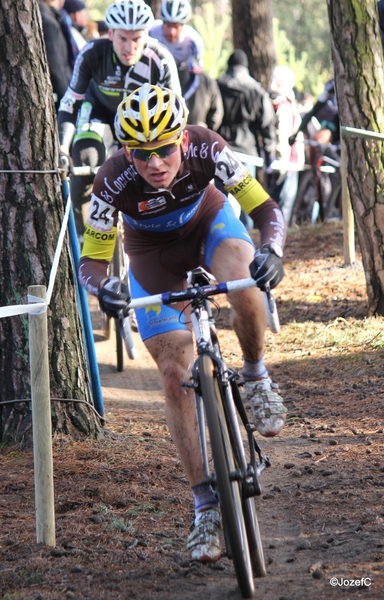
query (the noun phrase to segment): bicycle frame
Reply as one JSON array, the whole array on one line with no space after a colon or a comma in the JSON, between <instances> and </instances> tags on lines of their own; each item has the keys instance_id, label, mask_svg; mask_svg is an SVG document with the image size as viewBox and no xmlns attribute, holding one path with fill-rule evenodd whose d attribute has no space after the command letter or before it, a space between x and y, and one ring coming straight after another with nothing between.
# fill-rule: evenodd
<instances>
[{"instance_id":1,"label":"bicycle frame","mask_svg":"<svg viewBox=\"0 0 384 600\"><path fill-rule=\"evenodd\" d=\"M247 462L237 416L237 411L232 391L233 383L238 376L236 372L226 367L219 348L214 320L212 316L208 299L195 299L191 304L191 321L197 345L197 351L198 357L207 353L213 360L220 382L226 418L232 433L235 437L234 444L239 452L237 458L239 471L230 475L235 479L243 481L243 497L260 495L261 491L258 479L261 473L270 463L268 458L262 456L259 446L253 436L253 429L246 426L251 462ZM195 392L195 399L205 478L212 483L212 476L210 472L206 445L205 422L203 407L203 400L200 394L198 368L199 370L199 360L197 357L192 370L192 379ZM255 441L260 462L256 464L254 448ZM189 384L182 383L183 387Z\"/></svg>"}]
</instances>

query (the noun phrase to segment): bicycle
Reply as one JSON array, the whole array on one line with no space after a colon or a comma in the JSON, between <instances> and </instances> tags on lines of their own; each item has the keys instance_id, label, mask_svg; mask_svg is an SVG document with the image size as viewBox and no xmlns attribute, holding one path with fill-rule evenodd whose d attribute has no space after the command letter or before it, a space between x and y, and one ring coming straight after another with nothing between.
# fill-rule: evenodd
<instances>
[{"instance_id":1,"label":"bicycle","mask_svg":"<svg viewBox=\"0 0 384 600\"><path fill-rule=\"evenodd\" d=\"M134 316L131 310L126 318L122 320L114 318L116 338L116 355L117 371L122 372L124 368L124 351L123 346L125 345L128 356L131 360L137 359L137 354L132 333L134 326ZM117 226L116 242L112 261L108 268L108 276L116 276L129 287L128 270L129 272L129 259L124 251L123 242L123 228L121 215L120 213ZM95 175L100 167L79 166L81 167L72 167L71 171L78 176L84 176ZM111 318L103 313L104 336L106 340L110 339L111 331Z\"/></svg>"},{"instance_id":2,"label":"bicycle","mask_svg":"<svg viewBox=\"0 0 384 600\"><path fill-rule=\"evenodd\" d=\"M317 156L316 163L314 168L309 168L301 174L297 193L291 216L290 225L299 225L305 223L309 223L313 224L318 220L325 221L332 217L334 211L337 210L337 214L340 219L341 215L341 185L340 162L340 146L332 144L321 144L312 140L304 140L304 144L317 148Z\"/></svg>"},{"instance_id":3,"label":"bicycle","mask_svg":"<svg viewBox=\"0 0 384 600\"><path fill-rule=\"evenodd\" d=\"M193 389L194 393L199 435L205 478L217 494L220 503L227 554L233 560L237 578L243 598L254 598L254 577L266 576L266 569L254 498L261 493L259 478L263 470L271 465L268 457L263 455L254 434L255 429L249 423L241 398L238 386L239 375L234 369L227 367L221 354L214 316L211 309L212 296L257 286L252 278L220 283L211 283L209 274L200 268L192 271L191 284L185 290L154 295L148 297L131 300L128 307L137 309L162 304L167 305L188 300L191 311L191 322L197 350L197 357L192 367L190 380L181 382L182 387ZM269 324L273 331L279 331L279 322L273 295L268 289L265 296ZM245 430L247 444L243 444L239 420ZM211 447L212 460L209 452Z\"/></svg>"}]
</instances>

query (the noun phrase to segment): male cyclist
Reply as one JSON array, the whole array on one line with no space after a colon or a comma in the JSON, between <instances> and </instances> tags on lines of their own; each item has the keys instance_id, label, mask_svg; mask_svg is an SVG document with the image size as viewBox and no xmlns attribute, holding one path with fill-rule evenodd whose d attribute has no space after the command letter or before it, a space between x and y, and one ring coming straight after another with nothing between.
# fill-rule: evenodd
<instances>
[{"instance_id":1,"label":"male cyclist","mask_svg":"<svg viewBox=\"0 0 384 600\"><path fill-rule=\"evenodd\" d=\"M316 102L311 110L302 117L302 122L294 135L290 136L289 141L290 145L294 145L298 133L305 130L312 117L316 117L320 123L321 128L313 135L311 139L323 145L330 143L337 143L340 138L340 126L335 87L335 82L332 78L326 84L323 92L318 97ZM310 147L309 157L309 161L312 166L315 166L317 151L315 147Z\"/></svg>"},{"instance_id":2,"label":"male cyclist","mask_svg":"<svg viewBox=\"0 0 384 600\"><path fill-rule=\"evenodd\" d=\"M184 289L186 285L186 272L202 265L220 281L249 277L250 271L260 289L268 283L273 289L283 277L282 248L285 238L285 227L282 212L256 180L252 178L225 141L215 132L199 126L186 125L188 112L182 98L172 91L144 84L119 105L115 121L116 134L123 147L104 163L95 179L79 268L80 281L90 293L98 296L102 310L113 317L128 306L128 289L115 277L107 278L107 269L113 252L118 211L123 212L125 249L130 259L130 284L133 297ZM188 307L185 302L176 305L137 310L136 314L141 337L158 366L164 388L167 423L191 485L195 503L195 523L187 545L194 560L215 561L220 555L218 502L204 476L197 432L193 393L180 387L180 382L187 379L193 360L193 348ZM263 347L266 319L262 293L256 288L230 293L234 328L238 336L244 357L243 375L246 392L245 404L250 408L256 428L264 436L275 436L284 425L286 410L264 364ZM261 252L257 253L243 224L236 218L226 197L210 181L219 177L227 191L235 196L261 230Z\"/></svg>"},{"instance_id":3,"label":"male cyclist","mask_svg":"<svg viewBox=\"0 0 384 600\"><path fill-rule=\"evenodd\" d=\"M196 30L187 24L191 16L191 6L188 0L163 0L161 4L160 16L160 20L155 21L154 25L150 30L150 35L158 40L167 47L175 59L178 67L184 63L187 63L189 72L198 73L203 71L203 59L204 43L202 38Z\"/></svg>"},{"instance_id":4,"label":"male cyclist","mask_svg":"<svg viewBox=\"0 0 384 600\"><path fill-rule=\"evenodd\" d=\"M71 155L75 166L99 167L106 159L106 148L113 146L113 122L117 107L124 97L139 86L146 82L181 91L175 62L171 54L156 40L150 38L147 33L154 21L151 9L143 0L116 0L107 9L105 21L109 29L107 38L94 39L86 45L77 58L70 84L60 104L58 119L61 153L68 154L73 139ZM71 178L71 195L74 209L77 232L80 237L83 232L82 206L89 198L93 177L81 176Z\"/></svg>"}]
</instances>

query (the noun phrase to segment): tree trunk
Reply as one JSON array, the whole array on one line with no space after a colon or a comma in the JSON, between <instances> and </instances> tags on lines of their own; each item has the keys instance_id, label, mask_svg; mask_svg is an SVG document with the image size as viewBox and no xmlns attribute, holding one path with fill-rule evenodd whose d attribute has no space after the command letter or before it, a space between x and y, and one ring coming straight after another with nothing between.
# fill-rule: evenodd
<instances>
[{"instance_id":1,"label":"tree trunk","mask_svg":"<svg viewBox=\"0 0 384 600\"><path fill-rule=\"evenodd\" d=\"M151 8L154 15L156 19L159 18L160 18L160 12L161 0L146 0L146 4L148 4Z\"/></svg>"},{"instance_id":2,"label":"tree trunk","mask_svg":"<svg viewBox=\"0 0 384 600\"><path fill-rule=\"evenodd\" d=\"M42 30L40 11L37 0L4 0L0 5L0 56L1 78L0 123L0 170L53 170L58 164L57 128ZM59 173L25 173L0 173L0 306L27 303L27 287L34 284L48 286L52 263L64 210ZM89 386L81 327L78 314L74 276L68 246L65 242L48 313L51 398L83 399L92 404ZM0 318L0 421L0 443L31 441L31 416L30 403L22 401L31 397L30 383L27 316ZM84 404L53 401L52 408L54 430L71 434L96 435L100 427L93 411ZM15 403L9 401L22 400Z\"/></svg>"},{"instance_id":3,"label":"tree trunk","mask_svg":"<svg viewBox=\"0 0 384 600\"><path fill-rule=\"evenodd\" d=\"M250 74L256 79L261 82L265 89L269 89L271 81L271 74L276 62L276 55L274 43L272 20L273 16L271 0L232 0L232 23L234 48L240 48L248 55Z\"/></svg>"},{"instance_id":4,"label":"tree trunk","mask_svg":"<svg viewBox=\"0 0 384 600\"><path fill-rule=\"evenodd\" d=\"M347 126L384 133L384 123L383 100L384 95L383 54L377 15L376 0L328 0L328 8L331 31L332 52L335 72L337 98L341 124ZM368 296L368 313L384 315L384 170L383 164L384 156L383 143L371 140L345 135L345 140L348 176L347 177L366 277Z\"/></svg>"}]
</instances>

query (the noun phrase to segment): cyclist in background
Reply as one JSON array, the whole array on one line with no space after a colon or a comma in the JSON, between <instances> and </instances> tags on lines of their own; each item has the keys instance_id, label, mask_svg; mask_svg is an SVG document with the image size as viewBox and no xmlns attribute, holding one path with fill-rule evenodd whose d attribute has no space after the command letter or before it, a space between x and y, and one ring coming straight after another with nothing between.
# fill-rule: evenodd
<instances>
[{"instance_id":1,"label":"cyclist in background","mask_svg":"<svg viewBox=\"0 0 384 600\"><path fill-rule=\"evenodd\" d=\"M156 40L150 38L147 33L154 21L151 9L143 0L116 0L108 8L104 19L109 29L107 38L93 39L83 49L76 60L73 75L68 88L61 101L58 113L59 138L61 152L68 155L72 144L71 154L74 166L98 167L104 162L109 148L113 147L114 139L113 122L117 107L124 97L139 86L146 82L173 89L179 93L180 87L176 66L172 55ZM82 205L88 201L94 176L72 176L71 181L71 195L74 211L77 233L81 239L83 232Z\"/></svg>"},{"instance_id":2,"label":"cyclist in background","mask_svg":"<svg viewBox=\"0 0 384 600\"><path fill-rule=\"evenodd\" d=\"M167 47L173 56L178 66L186 62L190 73L200 73L203 69L203 61L204 43L202 38L196 30L187 24L191 16L191 6L188 0L163 0L161 4L160 16L160 20L156 20L154 25L150 30L150 35L158 40Z\"/></svg>"},{"instance_id":3,"label":"cyclist in background","mask_svg":"<svg viewBox=\"0 0 384 600\"><path fill-rule=\"evenodd\" d=\"M112 317L128 309L128 288L116 278L108 278L107 270L114 248L118 210L123 213L125 250L130 259L130 285L133 298L170 291L185 289L187 272L200 265L212 272L219 282L252 276L261 290L267 284L274 288L284 276L282 261L285 227L282 212L257 181L252 178L225 141L216 133L203 127L187 125L187 111L183 98L170 90L144 84L119 105L115 121L116 134L123 147L107 160L96 175L79 268L80 283L91 293L98 296L101 309ZM190 328L190 312L186 302L171 306L156 306L136 311L140 335L158 367L164 388L167 423L191 485L195 503L195 523L187 544L193 560L216 561L220 555L220 522L217 499L204 475L197 430L193 391L181 387L180 382L188 380L193 358L193 346ZM256 428L264 436L275 436L284 425L286 411L276 385L272 383L264 363L263 344L267 324L262 292L256 287L228 295L232 306L233 326L244 354L245 406L250 408ZM210 182L216 175L228 191L235 196L260 229L261 251L256 253L251 239L242 223L236 218L226 197Z\"/></svg>"},{"instance_id":4,"label":"cyclist in background","mask_svg":"<svg viewBox=\"0 0 384 600\"><path fill-rule=\"evenodd\" d=\"M311 139L323 145L330 143L336 144L340 138L340 127L338 110L336 96L334 79L330 79L327 83L323 92L318 98L312 109L302 117L302 121L296 133L289 137L290 146L294 144L298 133L305 130L312 117L316 117L321 125L321 129L314 133ZM309 162L314 167L316 162L317 148L310 147L309 156Z\"/></svg>"},{"instance_id":5,"label":"cyclist in background","mask_svg":"<svg viewBox=\"0 0 384 600\"><path fill-rule=\"evenodd\" d=\"M194 125L199 125L207 127L212 130L217 131L222 121L224 113L222 99L219 88L216 81L203 72L199 72L191 71L187 62L178 65L178 70L182 93L188 109L188 123Z\"/></svg>"}]
</instances>

